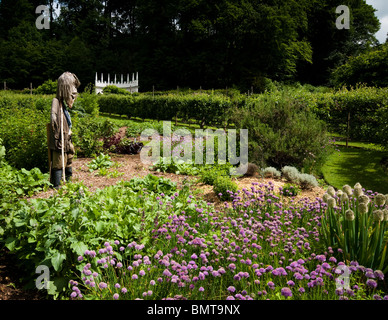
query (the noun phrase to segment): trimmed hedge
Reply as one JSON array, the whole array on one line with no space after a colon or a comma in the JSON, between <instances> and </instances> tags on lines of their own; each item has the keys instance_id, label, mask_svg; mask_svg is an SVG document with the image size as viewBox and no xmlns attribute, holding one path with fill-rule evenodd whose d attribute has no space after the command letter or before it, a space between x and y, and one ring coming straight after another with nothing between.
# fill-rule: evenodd
<instances>
[{"instance_id":1,"label":"trimmed hedge","mask_svg":"<svg viewBox=\"0 0 388 320\"><path fill-rule=\"evenodd\" d=\"M387 134L388 136L388 118L387 114L388 108L388 88L358 87L349 90L345 88L340 90L327 93L312 93L300 92L295 95L295 98L306 103L312 111L314 111L319 117L327 123L331 131L347 135L352 139L361 140L378 143L388 148ZM349 130L348 127L348 118L349 120Z\"/></svg>"},{"instance_id":2,"label":"trimmed hedge","mask_svg":"<svg viewBox=\"0 0 388 320\"><path fill-rule=\"evenodd\" d=\"M185 121L192 119L197 120L201 127L212 124L215 125L224 125L229 119L231 109L241 103L242 99L232 99L228 97L220 95L197 94L193 95L176 95L172 94L152 96L150 95L131 95L133 96L109 94L110 95L103 95L99 97L99 104L100 112L123 115L145 119L166 120L171 120L176 117Z\"/></svg>"}]
</instances>

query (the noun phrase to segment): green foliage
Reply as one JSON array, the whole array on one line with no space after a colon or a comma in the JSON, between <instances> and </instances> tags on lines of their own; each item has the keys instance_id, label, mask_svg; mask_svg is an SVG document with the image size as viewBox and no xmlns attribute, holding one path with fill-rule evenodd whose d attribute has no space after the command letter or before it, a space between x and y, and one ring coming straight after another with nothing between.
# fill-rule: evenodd
<instances>
[{"instance_id":1,"label":"green foliage","mask_svg":"<svg viewBox=\"0 0 388 320\"><path fill-rule=\"evenodd\" d=\"M191 163L188 163L181 159L173 158L168 158L160 157L160 159L156 163L152 165L151 169L156 171L159 172L167 172L184 175L197 175L201 172L201 168Z\"/></svg>"},{"instance_id":2,"label":"green foliage","mask_svg":"<svg viewBox=\"0 0 388 320\"><path fill-rule=\"evenodd\" d=\"M273 94L267 93L247 101L246 105L240 109L234 109L233 120L238 129L248 129L249 137L249 152L250 162L256 163L263 167L269 166L280 167L287 165L291 165L299 167L303 167L305 163L314 160L314 170L319 170L326 156L326 150L321 147L327 144L329 139L323 121L319 120L310 110L303 101L299 101L286 92L278 94Z\"/></svg>"},{"instance_id":3,"label":"green foliage","mask_svg":"<svg viewBox=\"0 0 388 320\"><path fill-rule=\"evenodd\" d=\"M90 116L86 116L82 118L76 117L72 118L73 122L73 134L72 138L77 154L81 154L87 157L94 156L102 152L103 150L103 138L107 137L111 137L118 129L116 125L108 119L101 121L98 118Z\"/></svg>"},{"instance_id":4,"label":"green foliage","mask_svg":"<svg viewBox=\"0 0 388 320\"><path fill-rule=\"evenodd\" d=\"M324 201L327 203L328 207L322 218L322 225L321 234L326 245L335 249L342 248L343 254L338 255L346 261L356 261L361 265L368 268L376 268L382 271L386 274L388 271L388 258L387 254L388 240L385 235L388 229L388 210L385 204L388 199L382 194L374 196L367 193L365 195L360 184L356 184L354 189L347 185L335 193L334 189L328 190L324 197Z\"/></svg>"},{"instance_id":5,"label":"green foliage","mask_svg":"<svg viewBox=\"0 0 388 320\"><path fill-rule=\"evenodd\" d=\"M27 196L31 196L35 193L43 190L45 191L50 186L49 179L49 174L43 174L37 167L29 171L23 168L18 170L9 165L5 160L6 150L2 144L2 140L0 138L0 183L1 187L0 192L0 201L1 199L0 213L7 208L9 208L17 199L27 195Z\"/></svg>"},{"instance_id":6,"label":"green foliage","mask_svg":"<svg viewBox=\"0 0 388 320\"><path fill-rule=\"evenodd\" d=\"M289 183L284 184L281 190L281 194L284 196L287 196L292 197L296 196L300 193L300 189L298 185Z\"/></svg>"},{"instance_id":7,"label":"green foliage","mask_svg":"<svg viewBox=\"0 0 388 320\"><path fill-rule=\"evenodd\" d=\"M90 162L87 166L88 167L90 172L92 172L95 170L103 169L103 168L107 169L113 166L113 162L111 161L111 157L107 154L100 153L100 155L96 157L92 160Z\"/></svg>"},{"instance_id":8,"label":"green foliage","mask_svg":"<svg viewBox=\"0 0 388 320\"><path fill-rule=\"evenodd\" d=\"M81 107L86 113L91 115L92 116L98 116L99 112L98 101L98 97L95 93L94 91L94 87L91 83L89 85L85 87L84 92L83 92L78 96L76 100L77 106Z\"/></svg>"},{"instance_id":9,"label":"green foliage","mask_svg":"<svg viewBox=\"0 0 388 320\"><path fill-rule=\"evenodd\" d=\"M151 240L153 227L156 220L163 224L171 213L177 210L187 210L187 188L177 191L176 184L167 179L150 175L142 179L137 178L127 182L121 182L116 185L92 193L81 183L68 183L60 189L57 194L47 199L39 198L19 201L5 208L0 216L0 241L10 252L15 254L21 264L27 268L24 280L35 281L35 268L39 265L47 265L50 269L50 281L55 281L49 293L57 296L66 289L69 277L73 277L76 270L73 262L88 249L96 250L106 241L120 240L126 242L134 240L147 245Z\"/></svg>"},{"instance_id":10,"label":"green foliage","mask_svg":"<svg viewBox=\"0 0 388 320\"><path fill-rule=\"evenodd\" d=\"M386 112L388 105L388 88L378 88L362 86L357 87L348 89L344 88L332 92L310 93L301 91L294 93L295 98L308 104L309 108L315 112L319 118L325 121L331 131L348 136L349 138L377 143L387 146L387 117ZM349 129L348 126L348 118L349 120Z\"/></svg>"},{"instance_id":11,"label":"green foliage","mask_svg":"<svg viewBox=\"0 0 388 320\"><path fill-rule=\"evenodd\" d=\"M332 74L332 82L337 87L348 86L355 86L359 84L364 84L373 87L388 87L388 42L357 56L350 57L348 61L334 70Z\"/></svg>"},{"instance_id":12,"label":"green foliage","mask_svg":"<svg viewBox=\"0 0 388 320\"><path fill-rule=\"evenodd\" d=\"M132 94L128 91L124 89L118 87L114 85L109 85L105 87L104 86L103 93L106 94L116 94L129 95Z\"/></svg>"},{"instance_id":13,"label":"green foliage","mask_svg":"<svg viewBox=\"0 0 388 320\"><path fill-rule=\"evenodd\" d=\"M233 182L231 178L227 176L217 176L214 181L213 184L213 190L216 195L222 200L226 201L232 199L232 195L237 191L238 187L238 185L234 182Z\"/></svg>"},{"instance_id":14,"label":"green foliage","mask_svg":"<svg viewBox=\"0 0 388 320\"><path fill-rule=\"evenodd\" d=\"M183 95L169 94L153 96L147 95L128 96L109 94L111 95L102 95L98 97L99 108L101 112L123 115L145 119L166 120L171 120L177 117L186 121L190 119L196 119L202 129L205 125L214 124L223 124L228 120L229 110L233 105L231 98L220 95L211 94Z\"/></svg>"},{"instance_id":15,"label":"green foliage","mask_svg":"<svg viewBox=\"0 0 388 320\"><path fill-rule=\"evenodd\" d=\"M124 185L129 187L135 191L140 191L145 190L150 192L154 192L158 194L171 195L177 191L176 183L167 178L159 177L155 176L149 173L146 177L142 178L134 178Z\"/></svg>"},{"instance_id":16,"label":"green foliage","mask_svg":"<svg viewBox=\"0 0 388 320\"><path fill-rule=\"evenodd\" d=\"M49 79L36 88L35 93L36 94L46 94L51 95L56 94L57 86L57 80L55 81L51 81L53 80Z\"/></svg>"},{"instance_id":17,"label":"green foliage","mask_svg":"<svg viewBox=\"0 0 388 320\"><path fill-rule=\"evenodd\" d=\"M48 168L47 151L46 125L49 121L48 115L42 111L30 108L23 108L12 107L8 108L0 109L0 137L3 141L3 144L7 151L6 158L7 162L12 166L19 169L24 168L28 170L36 167L43 171Z\"/></svg>"},{"instance_id":18,"label":"green foliage","mask_svg":"<svg viewBox=\"0 0 388 320\"><path fill-rule=\"evenodd\" d=\"M214 185L217 178L221 176L230 177L230 169L234 167L229 163L225 163L227 164L218 164L212 165L208 164L204 166L203 167L201 171L200 176L199 182L210 185Z\"/></svg>"}]
</instances>

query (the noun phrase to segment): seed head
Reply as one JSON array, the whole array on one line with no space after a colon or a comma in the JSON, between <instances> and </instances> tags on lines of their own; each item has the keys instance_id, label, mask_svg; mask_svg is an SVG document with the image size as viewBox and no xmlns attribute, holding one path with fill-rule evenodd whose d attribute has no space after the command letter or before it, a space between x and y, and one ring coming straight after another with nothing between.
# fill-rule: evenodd
<instances>
[{"instance_id":1,"label":"seed head","mask_svg":"<svg viewBox=\"0 0 388 320\"><path fill-rule=\"evenodd\" d=\"M383 212L384 217L384 221L388 221L388 209L384 209Z\"/></svg>"},{"instance_id":2,"label":"seed head","mask_svg":"<svg viewBox=\"0 0 388 320\"><path fill-rule=\"evenodd\" d=\"M354 188L353 193L356 198L359 198L362 194L363 196L363 192L362 188Z\"/></svg>"},{"instance_id":3,"label":"seed head","mask_svg":"<svg viewBox=\"0 0 388 320\"><path fill-rule=\"evenodd\" d=\"M382 206L384 205L386 201L386 197L382 194L380 192L377 196L376 194L375 201L378 206Z\"/></svg>"},{"instance_id":4,"label":"seed head","mask_svg":"<svg viewBox=\"0 0 388 320\"><path fill-rule=\"evenodd\" d=\"M353 211L350 209L348 209L345 213L345 219L348 221L353 221L355 219L355 215Z\"/></svg>"},{"instance_id":5,"label":"seed head","mask_svg":"<svg viewBox=\"0 0 388 320\"><path fill-rule=\"evenodd\" d=\"M362 187L360 183L358 182L354 185L354 189L359 188L363 189L362 188Z\"/></svg>"},{"instance_id":6,"label":"seed head","mask_svg":"<svg viewBox=\"0 0 388 320\"><path fill-rule=\"evenodd\" d=\"M336 200L332 197L329 198L327 203L329 208L334 208L336 205Z\"/></svg>"},{"instance_id":7,"label":"seed head","mask_svg":"<svg viewBox=\"0 0 388 320\"><path fill-rule=\"evenodd\" d=\"M367 205L369 204L370 200L368 196L364 194L359 197L359 202L360 204L363 203Z\"/></svg>"},{"instance_id":8,"label":"seed head","mask_svg":"<svg viewBox=\"0 0 388 320\"><path fill-rule=\"evenodd\" d=\"M384 214L382 210L377 210L373 211L373 217L375 221L380 222L378 221L383 221L384 219Z\"/></svg>"},{"instance_id":9,"label":"seed head","mask_svg":"<svg viewBox=\"0 0 388 320\"><path fill-rule=\"evenodd\" d=\"M341 196L341 202L347 202L349 199L348 195L345 191Z\"/></svg>"},{"instance_id":10,"label":"seed head","mask_svg":"<svg viewBox=\"0 0 388 320\"><path fill-rule=\"evenodd\" d=\"M343 192L347 194L349 196L351 196L353 192L352 193L352 188L348 185L344 185L342 191L343 189Z\"/></svg>"},{"instance_id":11,"label":"seed head","mask_svg":"<svg viewBox=\"0 0 388 320\"><path fill-rule=\"evenodd\" d=\"M364 214L368 212L368 204L364 203L360 203L359 206L359 210L360 214Z\"/></svg>"},{"instance_id":12,"label":"seed head","mask_svg":"<svg viewBox=\"0 0 388 320\"><path fill-rule=\"evenodd\" d=\"M327 192L330 196L334 197L335 195L335 189L331 186L329 186L327 190Z\"/></svg>"}]
</instances>

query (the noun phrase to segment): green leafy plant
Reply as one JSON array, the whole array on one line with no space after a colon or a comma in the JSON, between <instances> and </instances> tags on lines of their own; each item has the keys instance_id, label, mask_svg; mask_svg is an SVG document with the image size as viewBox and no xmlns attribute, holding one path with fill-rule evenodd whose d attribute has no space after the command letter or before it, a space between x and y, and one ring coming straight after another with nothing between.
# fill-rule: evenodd
<instances>
[{"instance_id":1,"label":"green leafy plant","mask_svg":"<svg viewBox=\"0 0 388 320\"><path fill-rule=\"evenodd\" d=\"M230 169L234 167L229 163L225 163L227 164L218 164L212 165L208 164L202 167L201 171L199 175L200 177L199 182L210 185L214 185L217 178L217 177L221 176L230 177Z\"/></svg>"},{"instance_id":2,"label":"green leafy plant","mask_svg":"<svg viewBox=\"0 0 388 320\"><path fill-rule=\"evenodd\" d=\"M232 199L232 195L237 191L238 187L236 183L232 181L230 177L224 176L216 176L218 177L214 180L213 189L214 193L222 200L228 200Z\"/></svg>"},{"instance_id":3,"label":"green leafy plant","mask_svg":"<svg viewBox=\"0 0 388 320\"><path fill-rule=\"evenodd\" d=\"M102 121L96 117L87 116L82 118L78 117L74 118L73 130L73 134L72 138L77 154L83 155L87 157L95 156L103 151L103 138L112 136L114 134L118 131L117 127L112 121L108 120Z\"/></svg>"},{"instance_id":4,"label":"green leafy plant","mask_svg":"<svg viewBox=\"0 0 388 320\"><path fill-rule=\"evenodd\" d=\"M202 171L199 167L194 164L185 162L184 160L172 157L173 158L169 158L161 157L159 159L155 164L151 166L151 169L156 171L159 172L167 172L184 175L197 175Z\"/></svg>"},{"instance_id":5,"label":"green leafy plant","mask_svg":"<svg viewBox=\"0 0 388 320\"><path fill-rule=\"evenodd\" d=\"M125 186L127 186L136 191L140 191L144 189L148 191L158 193L158 194L163 193L167 195L174 193L177 189L176 184L169 179L161 177L160 178L149 173L146 177L142 178L134 178L129 181L124 183Z\"/></svg>"},{"instance_id":6,"label":"green leafy plant","mask_svg":"<svg viewBox=\"0 0 388 320\"><path fill-rule=\"evenodd\" d=\"M322 200L327 204L327 208L321 219L322 223L321 234L326 246L334 248L341 249L342 254L339 254L347 261L357 261L365 267L376 268L386 273L388 272L388 258L387 253L388 239L385 235L388 230L388 214L387 197L381 194L365 193L360 184L356 184L354 188L346 185L340 190L336 191L330 186Z\"/></svg>"},{"instance_id":7,"label":"green leafy plant","mask_svg":"<svg viewBox=\"0 0 388 320\"><path fill-rule=\"evenodd\" d=\"M100 173L106 172L105 173L100 175L106 175L107 173L107 171L102 171L100 170L109 168L113 166L113 161L112 161L110 156L107 154L100 153L100 155L91 160L89 164L87 164L88 167L90 172L92 172L95 170L99 170L101 171Z\"/></svg>"},{"instance_id":8,"label":"green leafy plant","mask_svg":"<svg viewBox=\"0 0 388 320\"><path fill-rule=\"evenodd\" d=\"M300 193L300 189L298 185L290 184L291 183L286 183L282 188L281 190L281 194L284 196L288 196L292 197L296 196Z\"/></svg>"}]
</instances>

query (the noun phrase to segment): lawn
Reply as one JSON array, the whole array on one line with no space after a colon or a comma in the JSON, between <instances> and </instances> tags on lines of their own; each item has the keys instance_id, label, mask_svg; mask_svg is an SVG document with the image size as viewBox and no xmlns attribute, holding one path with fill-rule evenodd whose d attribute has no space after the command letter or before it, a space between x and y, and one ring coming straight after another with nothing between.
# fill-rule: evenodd
<instances>
[{"instance_id":1,"label":"lawn","mask_svg":"<svg viewBox=\"0 0 388 320\"><path fill-rule=\"evenodd\" d=\"M381 159L385 156L388 156L388 152L380 151L370 145L361 143L357 143L357 147L350 145L347 149L345 146L337 144L339 151L335 151L328 159L322 169L325 181L336 188L342 188L343 185L347 184L353 187L355 183L359 182L365 189L386 194L388 193L388 173L384 171L380 163Z\"/></svg>"}]
</instances>

